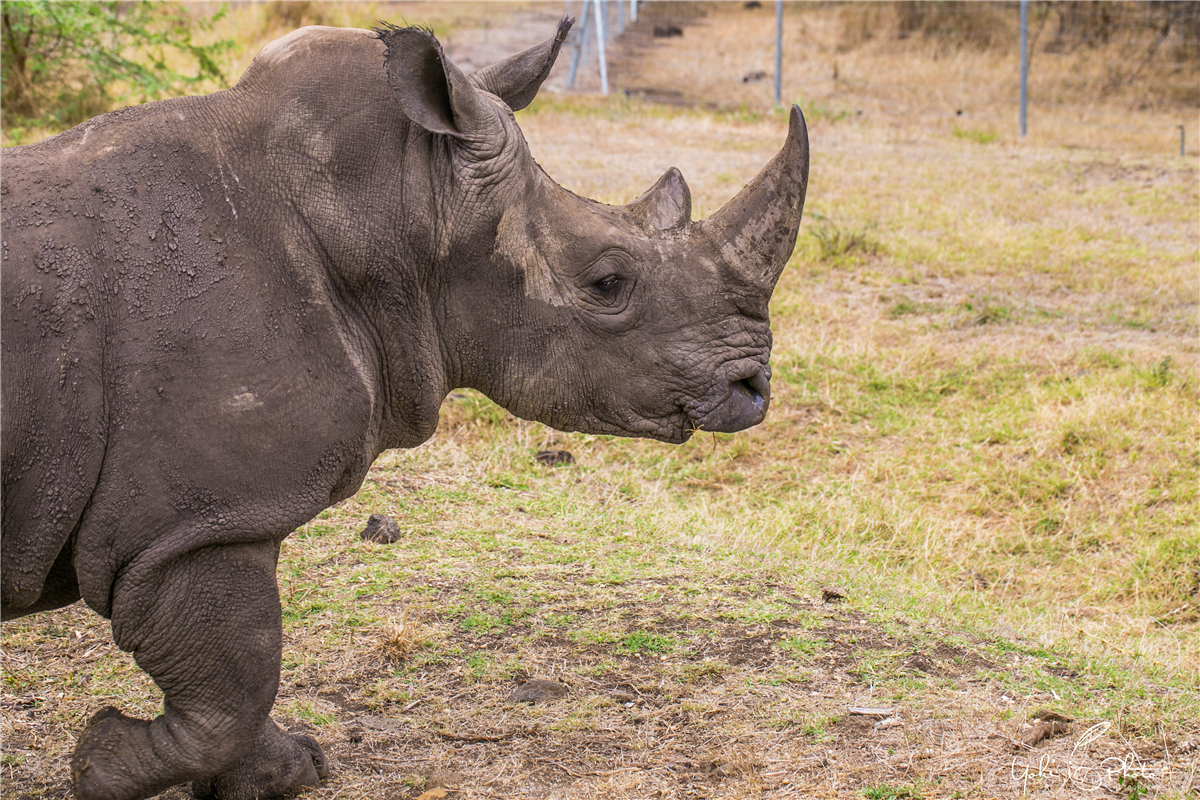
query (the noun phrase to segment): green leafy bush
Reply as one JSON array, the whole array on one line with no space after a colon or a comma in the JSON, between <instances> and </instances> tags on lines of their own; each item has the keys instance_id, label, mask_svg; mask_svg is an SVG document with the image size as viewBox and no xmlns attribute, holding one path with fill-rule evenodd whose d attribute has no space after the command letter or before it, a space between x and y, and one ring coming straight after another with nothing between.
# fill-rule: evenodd
<instances>
[{"instance_id":1,"label":"green leafy bush","mask_svg":"<svg viewBox=\"0 0 1200 800\"><path fill-rule=\"evenodd\" d=\"M13 139L21 139L15 128L38 127L62 130L122 103L149 101L183 93L190 86L209 79L225 83L217 58L233 44L227 40L202 45L193 39L193 28L206 32L225 12L225 8L212 17L195 17L180 3L134 2L49 2L45 0L6 0L0 13L0 82L3 99L3 121Z\"/></svg>"}]
</instances>

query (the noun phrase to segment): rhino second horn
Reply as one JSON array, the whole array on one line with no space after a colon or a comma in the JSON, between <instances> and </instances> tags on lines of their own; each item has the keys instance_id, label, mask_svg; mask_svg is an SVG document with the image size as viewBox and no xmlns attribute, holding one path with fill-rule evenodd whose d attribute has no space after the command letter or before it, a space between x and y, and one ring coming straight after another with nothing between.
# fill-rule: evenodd
<instances>
[{"instance_id":1,"label":"rhino second horn","mask_svg":"<svg viewBox=\"0 0 1200 800\"><path fill-rule=\"evenodd\" d=\"M665 230L681 228L691 221L691 198L690 191L680 171L672 166L656 182L652 187L627 206L630 212L643 223L656 230Z\"/></svg>"},{"instance_id":2,"label":"rhino second horn","mask_svg":"<svg viewBox=\"0 0 1200 800\"><path fill-rule=\"evenodd\" d=\"M727 263L754 285L761 286L768 294L772 291L795 246L805 199L809 172L809 144L805 120L798 106L792 105L788 138L783 148L750 183L713 216L699 223L721 252Z\"/></svg>"}]
</instances>

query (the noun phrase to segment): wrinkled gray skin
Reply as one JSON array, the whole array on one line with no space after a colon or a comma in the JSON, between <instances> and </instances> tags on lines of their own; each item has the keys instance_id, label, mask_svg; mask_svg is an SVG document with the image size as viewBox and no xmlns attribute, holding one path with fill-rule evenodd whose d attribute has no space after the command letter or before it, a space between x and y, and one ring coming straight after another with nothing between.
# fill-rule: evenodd
<instances>
[{"instance_id":1,"label":"wrinkled gray skin","mask_svg":"<svg viewBox=\"0 0 1200 800\"><path fill-rule=\"evenodd\" d=\"M305 28L264 48L236 87L207 97L180 98L109 113L44 142L3 152L3 441L2 607L6 619L61 606L80 599L111 620L114 638L165 692L164 714L149 723L103 709L80 737L71 766L74 791L85 800L141 798L190 780L198 797L267 798L314 784L327 771L319 746L309 737L287 735L270 721L281 657L280 609L274 572L281 539L326 507L354 493L383 449L416 446L433 434L442 400L455 387L475 387L515 414L563 429L684 442L693 430L735 431L762 421L769 396L767 301L797 234L807 181L807 134L795 108L784 150L724 210L702 223L691 223L688 189L675 169L630 206L610 207L575 196L554 183L533 161L511 111L531 102L570 27L565 21L554 39L465 78L426 31Z\"/></svg>"}]
</instances>

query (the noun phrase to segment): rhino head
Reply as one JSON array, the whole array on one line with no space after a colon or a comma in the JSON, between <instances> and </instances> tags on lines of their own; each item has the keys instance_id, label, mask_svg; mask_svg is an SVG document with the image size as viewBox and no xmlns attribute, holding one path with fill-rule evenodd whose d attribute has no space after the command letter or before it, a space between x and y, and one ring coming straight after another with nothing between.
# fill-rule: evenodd
<instances>
[{"instance_id":1,"label":"rhino head","mask_svg":"<svg viewBox=\"0 0 1200 800\"><path fill-rule=\"evenodd\" d=\"M441 180L454 191L442 204L449 218L439 246L443 340L449 385L476 388L516 415L564 430L645 437L681 444L695 431L736 432L764 420L770 400L769 298L795 244L806 192L809 161L807 132L801 111L792 107L786 145L736 197L707 220L692 221L690 191L678 169L671 168L646 192L626 206L611 206L577 196L554 182L534 161L512 113L528 105L549 72L572 23L564 19L554 38L465 77L429 32L409 27L381 30L389 81L406 117L438 140L449 171Z\"/></svg>"}]
</instances>

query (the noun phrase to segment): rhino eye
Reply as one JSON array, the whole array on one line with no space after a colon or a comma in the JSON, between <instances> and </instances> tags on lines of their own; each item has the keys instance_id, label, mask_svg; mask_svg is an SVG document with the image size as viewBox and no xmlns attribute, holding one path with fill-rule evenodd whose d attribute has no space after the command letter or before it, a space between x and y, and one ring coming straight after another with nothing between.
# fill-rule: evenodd
<instances>
[{"instance_id":1,"label":"rhino eye","mask_svg":"<svg viewBox=\"0 0 1200 800\"><path fill-rule=\"evenodd\" d=\"M580 276L581 299L593 312L605 315L619 315L624 311L628 304L635 281L630 269L630 256L618 250L610 249L597 258Z\"/></svg>"}]
</instances>

